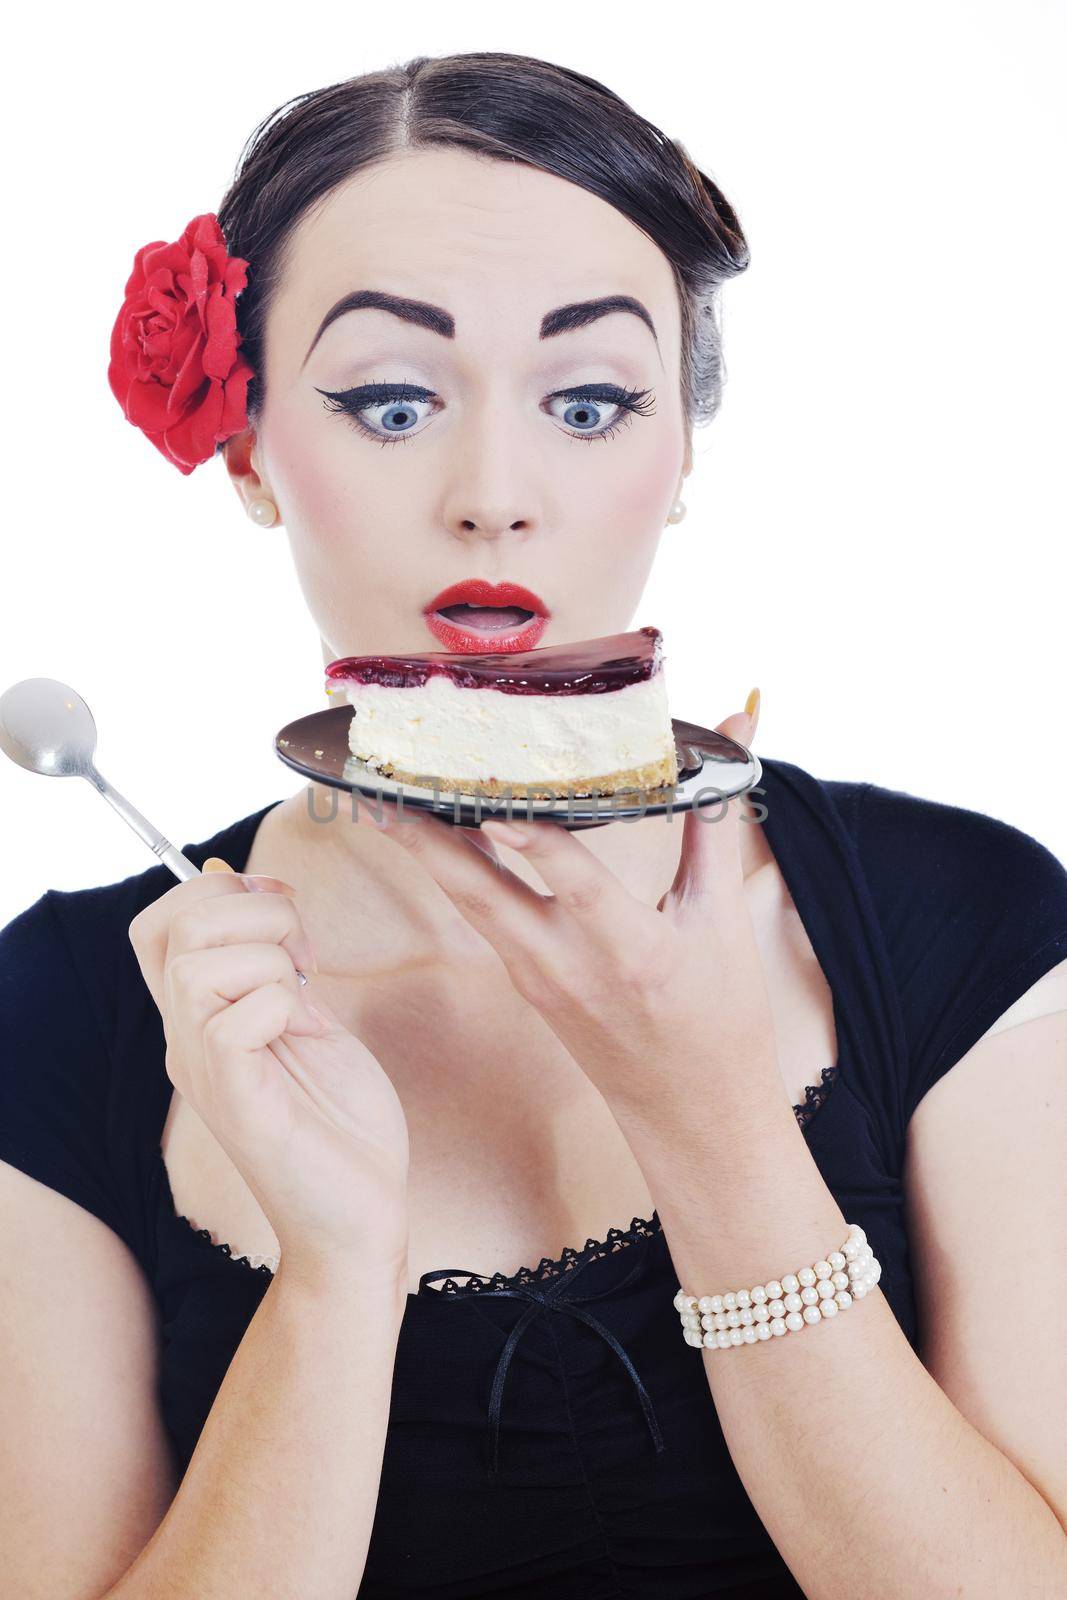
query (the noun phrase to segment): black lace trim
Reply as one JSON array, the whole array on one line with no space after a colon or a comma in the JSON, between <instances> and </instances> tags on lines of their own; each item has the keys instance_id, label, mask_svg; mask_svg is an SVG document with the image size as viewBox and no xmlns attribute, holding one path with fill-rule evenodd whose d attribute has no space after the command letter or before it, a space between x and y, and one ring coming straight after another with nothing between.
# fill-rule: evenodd
<instances>
[{"instance_id":1,"label":"black lace trim","mask_svg":"<svg viewBox=\"0 0 1067 1600\"><path fill-rule=\"evenodd\" d=\"M245 1268L249 1271L261 1276L274 1277L274 1271L267 1263L253 1263L247 1254L235 1256L229 1243L215 1241L210 1230L198 1228L186 1216L182 1215L177 1218L186 1228L195 1241L227 1256L236 1264Z\"/></svg>"},{"instance_id":2,"label":"black lace trim","mask_svg":"<svg viewBox=\"0 0 1067 1600\"><path fill-rule=\"evenodd\" d=\"M273 1277L274 1273L269 1265L253 1263L247 1254L234 1255L230 1243L218 1242L213 1238L211 1230L197 1227L186 1215L177 1213L162 1145L156 1146L156 1160L161 1183L172 1213L196 1243L203 1247L207 1247L230 1258L234 1263L257 1275Z\"/></svg>"},{"instance_id":3,"label":"black lace trim","mask_svg":"<svg viewBox=\"0 0 1067 1600\"><path fill-rule=\"evenodd\" d=\"M514 1274L495 1273L489 1276L470 1274L466 1285L460 1285L449 1276L435 1289L421 1281L419 1293L460 1294L495 1290L533 1283L573 1269L576 1264L601 1257L626 1247L640 1237L652 1238L663 1231L658 1215L655 1211L651 1219L634 1218L628 1229L609 1228L605 1241L589 1239L581 1250L566 1247L559 1258L542 1258L536 1268L522 1267Z\"/></svg>"},{"instance_id":4,"label":"black lace trim","mask_svg":"<svg viewBox=\"0 0 1067 1600\"><path fill-rule=\"evenodd\" d=\"M825 1101L832 1086L838 1075L838 1065L834 1064L823 1069L820 1084L806 1086L804 1103L792 1106L802 1129L808 1124Z\"/></svg>"},{"instance_id":5,"label":"black lace trim","mask_svg":"<svg viewBox=\"0 0 1067 1600\"><path fill-rule=\"evenodd\" d=\"M471 1274L462 1286L449 1276L436 1288L420 1281L419 1296L434 1293L458 1295L525 1285L556 1276L589 1259L596 1259L625 1247L641 1238L652 1238L662 1232L662 1225L655 1210L651 1219L635 1217L628 1229L609 1228L605 1240L588 1239L583 1249L565 1248L559 1258L542 1258L536 1268L522 1267L512 1274L496 1272L490 1276ZM273 1278L275 1270L265 1263L255 1265L246 1253L236 1257L228 1243L215 1241L209 1229L197 1228L186 1216L178 1216L195 1241L228 1257L237 1265L256 1275ZM839 1072L835 1064L822 1069L820 1083L805 1087L805 1101L792 1107L801 1128L805 1128L823 1105ZM158 1158L166 1171L161 1148Z\"/></svg>"}]
</instances>

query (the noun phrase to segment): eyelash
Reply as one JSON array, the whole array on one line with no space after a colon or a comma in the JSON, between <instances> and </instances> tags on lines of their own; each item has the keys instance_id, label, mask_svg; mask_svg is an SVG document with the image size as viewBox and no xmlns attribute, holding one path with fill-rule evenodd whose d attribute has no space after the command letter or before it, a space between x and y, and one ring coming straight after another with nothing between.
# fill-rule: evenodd
<instances>
[{"instance_id":1,"label":"eyelash","mask_svg":"<svg viewBox=\"0 0 1067 1600\"><path fill-rule=\"evenodd\" d=\"M324 396L325 409L341 412L362 435L382 445L408 442L416 435L410 431L390 436L380 434L363 422L360 413L374 406L405 400L425 401L438 398L433 392L415 384L399 383L370 383L339 392L316 390ZM585 401L597 404L613 404L622 407L624 414L596 433L581 433L565 429L571 439L582 442L605 440L629 425L634 415L649 416L655 413L654 392L650 390L628 389L612 384L591 384L583 387L552 392L546 399L565 399L572 403Z\"/></svg>"}]
</instances>

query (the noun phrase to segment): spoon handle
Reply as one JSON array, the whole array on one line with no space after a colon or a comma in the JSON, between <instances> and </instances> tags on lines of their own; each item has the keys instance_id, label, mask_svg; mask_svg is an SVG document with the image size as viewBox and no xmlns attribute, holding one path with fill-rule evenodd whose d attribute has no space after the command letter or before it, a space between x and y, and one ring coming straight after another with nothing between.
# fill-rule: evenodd
<instances>
[{"instance_id":1,"label":"spoon handle","mask_svg":"<svg viewBox=\"0 0 1067 1600\"><path fill-rule=\"evenodd\" d=\"M126 799L110 782L92 766L82 775L108 802L179 880L186 880L199 875L200 870Z\"/></svg>"},{"instance_id":2,"label":"spoon handle","mask_svg":"<svg viewBox=\"0 0 1067 1600\"><path fill-rule=\"evenodd\" d=\"M93 765L81 775L103 796L160 860L181 882L202 874L201 870L144 817ZM296 969L301 985L306 985L309 979L300 969Z\"/></svg>"}]
</instances>

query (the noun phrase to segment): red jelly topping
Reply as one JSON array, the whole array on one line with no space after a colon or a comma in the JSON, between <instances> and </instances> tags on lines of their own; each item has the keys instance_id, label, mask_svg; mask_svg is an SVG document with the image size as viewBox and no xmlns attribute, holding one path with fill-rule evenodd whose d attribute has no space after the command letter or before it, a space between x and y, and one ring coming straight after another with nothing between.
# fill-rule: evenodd
<instances>
[{"instance_id":1,"label":"red jelly topping","mask_svg":"<svg viewBox=\"0 0 1067 1600\"><path fill-rule=\"evenodd\" d=\"M351 656L332 661L326 668L326 688L340 680L379 684L391 687L422 686L432 674L444 674L462 688L488 687L515 694L582 694L612 691L654 676L664 657L660 630L649 627L571 644L536 648L527 652L477 654L433 652L403 656Z\"/></svg>"}]
</instances>

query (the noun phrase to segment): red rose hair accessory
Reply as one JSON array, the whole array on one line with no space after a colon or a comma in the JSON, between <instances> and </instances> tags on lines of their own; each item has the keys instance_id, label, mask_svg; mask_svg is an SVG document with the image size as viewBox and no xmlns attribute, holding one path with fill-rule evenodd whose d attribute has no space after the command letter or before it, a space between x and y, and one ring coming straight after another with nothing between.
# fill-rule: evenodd
<instances>
[{"instance_id":1,"label":"red rose hair accessory","mask_svg":"<svg viewBox=\"0 0 1067 1600\"><path fill-rule=\"evenodd\" d=\"M138 250L111 336L108 382L128 421L140 428L161 453L185 475L213 456L216 446L247 427L246 392L253 370L238 352L242 339L236 329L235 299L246 284L248 261L229 256L217 216L207 212L192 219L177 242L154 241Z\"/></svg>"}]
</instances>

